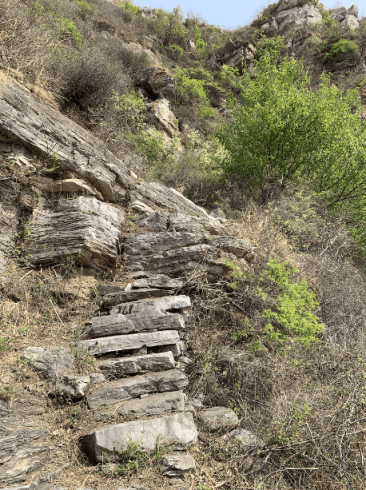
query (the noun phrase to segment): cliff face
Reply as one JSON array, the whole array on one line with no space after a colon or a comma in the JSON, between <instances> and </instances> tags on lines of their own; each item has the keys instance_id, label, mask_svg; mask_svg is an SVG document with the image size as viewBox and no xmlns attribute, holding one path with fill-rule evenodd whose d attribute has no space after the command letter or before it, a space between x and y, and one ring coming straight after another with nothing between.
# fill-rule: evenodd
<instances>
[{"instance_id":1,"label":"cliff face","mask_svg":"<svg viewBox=\"0 0 366 490\"><path fill-rule=\"evenodd\" d=\"M116 489L120 490L246 488L362 488L364 477L364 365L365 285L346 232L316 213L318 206L301 190L265 209L243 200L244 190L231 181L226 194L214 187L216 180L205 181L199 172L226 155L208 138L213 127L229 116L225 99L238 94L222 66L236 68L235 77L246 70L254 77L258 37L283 35L289 54L311 60L314 80L326 66L333 71L333 82L355 87L363 76L362 27L357 7L332 9L310 2L283 0L266 8L260 18L236 32L228 32L197 19L182 19L178 11L170 17L159 9L140 9L129 3L65 1L55 5L44 1L29 4L0 2L5 39L1 47L0 103L0 490ZM310 311L322 324L314 345L296 343L290 336L278 347L268 312L290 318L304 310L301 293L304 289L320 303ZM339 39L357 39L359 52L343 52L342 59L323 60ZM179 191L151 176L175 183ZM286 264L282 271L267 268ZM283 297L291 303L281 309ZM191 191L192 201L183 194Z\"/></svg>"}]
</instances>

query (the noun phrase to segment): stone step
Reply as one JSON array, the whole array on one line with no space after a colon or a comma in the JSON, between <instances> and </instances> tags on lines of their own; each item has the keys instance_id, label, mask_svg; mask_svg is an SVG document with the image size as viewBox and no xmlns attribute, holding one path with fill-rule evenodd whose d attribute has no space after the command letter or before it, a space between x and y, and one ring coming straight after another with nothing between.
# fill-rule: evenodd
<instances>
[{"instance_id":1,"label":"stone step","mask_svg":"<svg viewBox=\"0 0 366 490\"><path fill-rule=\"evenodd\" d=\"M138 314L124 315L120 314L97 317L92 319L92 325L85 330L85 333L88 337L93 338L135 333L145 331L180 330L185 329L185 322L183 316L179 314L172 314L162 313L157 310L148 310Z\"/></svg>"},{"instance_id":2,"label":"stone step","mask_svg":"<svg viewBox=\"0 0 366 490\"><path fill-rule=\"evenodd\" d=\"M108 359L98 361L97 364L98 368L108 377L118 378L136 374L146 371L150 372L171 370L175 368L174 358L172 352L168 352L164 353L159 353L139 356L135 356L126 358Z\"/></svg>"},{"instance_id":3,"label":"stone step","mask_svg":"<svg viewBox=\"0 0 366 490\"><path fill-rule=\"evenodd\" d=\"M178 332L175 330L163 330L165 331L132 334L128 335L121 335L80 341L74 345L81 350L85 350L92 355L101 355L116 352L121 352L125 351L138 350L144 347L149 348L153 348L167 346L173 346L172 349L173 354L178 351L179 356L180 349L176 346L180 346L180 340Z\"/></svg>"},{"instance_id":4,"label":"stone step","mask_svg":"<svg viewBox=\"0 0 366 490\"><path fill-rule=\"evenodd\" d=\"M177 311L182 312L191 306L191 302L189 297L184 295L179 295L175 296L169 296L153 299L147 299L139 301L126 303L127 304L119 304L111 308L110 313L113 314L117 314L118 313L126 315L130 314L137 313L141 314L147 310L153 309L162 312Z\"/></svg>"},{"instance_id":5,"label":"stone step","mask_svg":"<svg viewBox=\"0 0 366 490\"><path fill-rule=\"evenodd\" d=\"M142 288L140 289L133 289L133 290L107 294L108 295L103 296L103 303L105 307L113 306L117 304L134 301L147 298L149 299L173 295L174 291L170 290L158 289Z\"/></svg>"},{"instance_id":6,"label":"stone step","mask_svg":"<svg viewBox=\"0 0 366 490\"><path fill-rule=\"evenodd\" d=\"M175 444L177 449L197 443L197 430L192 417L191 413L179 413L174 415L151 419L134 421L105 427L86 434L83 438L83 446L93 461L98 463L104 461L113 460L116 451L126 451L130 443L139 444L141 449L145 451L154 450L158 444L162 445Z\"/></svg>"},{"instance_id":7,"label":"stone step","mask_svg":"<svg viewBox=\"0 0 366 490\"><path fill-rule=\"evenodd\" d=\"M131 416L138 417L156 415L162 415L168 412L180 412L185 410L185 396L183 392L179 391L170 392L153 394L141 399L132 399L118 404L116 408L114 407L106 408L103 410L95 410L93 418L94 421L101 421L109 419L112 417L127 416Z\"/></svg>"},{"instance_id":8,"label":"stone step","mask_svg":"<svg viewBox=\"0 0 366 490\"><path fill-rule=\"evenodd\" d=\"M178 369L174 369L169 371L150 373L143 375L139 375L113 382L94 391L88 395L87 400L89 408L94 409L104 405L110 405L151 393L157 393L180 390L184 388L188 385L188 377Z\"/></svg>"}]
</instances>

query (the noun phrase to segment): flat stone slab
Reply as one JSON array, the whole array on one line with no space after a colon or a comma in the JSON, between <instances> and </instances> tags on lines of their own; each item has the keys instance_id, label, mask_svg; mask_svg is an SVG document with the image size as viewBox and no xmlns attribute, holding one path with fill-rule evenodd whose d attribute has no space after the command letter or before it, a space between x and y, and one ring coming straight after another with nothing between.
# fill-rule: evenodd
<instances>
[{"instance_id":1,"label":"flat stone slab","mask_svg":"<svg viewBox=\"0 0 366 490\"><path fill-rule=\"evenodd\" d=\"M89 408L94 409L104 405L111 405L116 403L134 398L150 393L159 393L169 391L177 391L185 388L188 384L188 377L178 369L173 370L142 375L135 376L116 381L90 393L87 398Z\"/></svg>"},{"instance_id":2,"label":"flat stone slab","mask_svg":"<svg viewBox=\"0 0 366 490\"><path fill-rule=\"evenodd\" d=\"M140 416L163 415L168 412L181 412L185 410L185 397L184 393L180 391L170 392L153 394L141 399L131 399L118 404L116 407L110 407L110 409L100 410L95 410L93 420L104 420L113 416Z\"/></svg>"},{"instance_id":3,"label":"flat stone slab","mask_svg":"<svg viewBox=\"0 0 366 490\"><path fill-rule=\"evenodd\" d=\"M149 299L133 302L125 304L117 305L111 308L110 313L115 314L120 313L126 315L134 313L137 314L137 313L141 314L147 310L154 310L162 312L168 312L180 310L183 311L191 306L191 302L189 297L185 295L179 295L175 296L168 296L151 300Z\"/></svg>"},{"instance_id":4,"label":"flat stone slab","mask_svg":"<svg viewBox=\"0 0 366 490\"><path fill-rule=\"evenodd\" d=\"M179 314L164 314L157 310L147 310L139 314L124 315L120 314L92 318L92 325L85 330L88 337L93 338L126 334L148 331L175 330L183 330L185 327L185 322L183 316Z\"/></svg>"},{"instance_id":5,"label":"flat stone slab","mask_svg":"<svg viewBox=\"0 0 366 490\"><path fill-rule=\"evenodd\" d=\"M165 331L132 334L128 335L121 335L81 341L75 344L80 350L85 350L92 355L101 355L114 352L120 352L140 349L144 347L149 348L179 344L180 340L178 332L175 330L163 330Z\"/></svg>"},{"instance_id":6,"label":"flat stone slab","mask_svg":"<svg viewBox=\"0 0 366 490\"><path fill-rule=\"evenodd\" d=\"M49 457L49 450L53 448L45 447L31 447L33 448L22 449L18 451L7 461L0 467L0 484L3 483L10 485L16 483L25 481L29 477L29 473L41 467Z\"/></svg>"},{"instance_id":7,"label":"flat stone slab","mask_svg":"<svg viewBox=\"0 0 366 490\"><path fill-rule=\"evenodd\" d=\"M138 374L146 371L153 372L170 370L175 368L175 361L172 352L167 352L165 353L160 353L124 358L111 359L101 360L97 362L98 368L108 377L115 377L113 378L124 377L130 375Z\"/></svg>"},{"instance_id":8,"label":"flat stone slab","mask_svg":"<svg viewBox=\"0 0 366 490\"><path fill-rule=\"evenodd\" d=\"M223 429L232 428L238 425L239 421L237 416L234 411L228 408L224 407L212 407L199 412L198 416L202 423L209 429L214 431L216 430Z\"/></svg>"},{"instance_id":9,"label":"flat stone slab","mask_svg":"<svg viewBox=\"0 0 366 490\"><path fill-rule=\"evenodd\" d=\"M162 475L172 477L186 474L195 468L195 460L191 455L187 454L172 453L167 455L163 457L162 464Z\"/></svg>"},{"instance_id":10,"label":"flat stone slab","mask_svg":"<svg viewBox=\"0 0 366 490\"><path fill-rule=\"evenodd\" d=\"M157 444L162 445L175 444L180 447L189 446L197 442L197 430L191 414L187 413L179 413L174 415L151 419L134 421L105 427L87 434L83 438L83 445L92 460L96 462L100 462L108 460L113 460L114 451L126 451L130 443L140 444L143 451L150 451L155 449Z\"/></svg>"},{"instance_id":11,"label":"flat stone slab","mask_svg":"<svg viewBox=\"0 0 366 490\"><path fill-rule=\"evenodd\" d=\"M142 288L140 289L133 290L110 294L103 296L103 303L105 307L113 306L117 304L144 299L148 299L162 297L172 295L175 293L170 290Z\"/></svg>"},{"instance_id":12,"label":"flat stone slab","mask_svg":"<svg viewBox=\"0 0 366 490\"><path fill-rule=\"evenodd\" d=\"M254 434L247 430L242 428L237 428L228 433L220 438L224 441L237 441L241 446L245 448L259 446L263 444L263 441Z\"/></svg>"}]
</instances>

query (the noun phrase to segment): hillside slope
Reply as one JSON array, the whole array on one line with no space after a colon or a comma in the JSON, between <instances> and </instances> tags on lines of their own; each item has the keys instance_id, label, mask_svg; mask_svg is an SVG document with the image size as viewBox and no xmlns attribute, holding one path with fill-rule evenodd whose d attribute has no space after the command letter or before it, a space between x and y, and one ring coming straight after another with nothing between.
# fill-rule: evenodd
<instances>
[{"instance_id":1,"label":"hillside slope","mask_svg":"<svg viewBox=\"0 0 366 490\"><path fill-rule=\"evenodd\" d=\"M226 176L220 165L228 158L227 149L213 136L233 112L232 101L239 107L241 79L256 80L263 43L283 37L282 57L301 59L310 66L311 88L316 90L321 72L331 71L330 83L340 91L356 87L364 104L363 24L356 7L331 9L313 2L282 0L266 8L255 22L232 33L207 24L197 16L183 19L180 10L140 9L129 2L69 0L24 2L0 0L1 50L0 109L0 490L117 489L121 490L180 489L363 489L365 442L365 303L364 256L345 212L333 212L304 177L281 191L266 184L254 191L236 175Z\"/></svg>"}]
</instances>

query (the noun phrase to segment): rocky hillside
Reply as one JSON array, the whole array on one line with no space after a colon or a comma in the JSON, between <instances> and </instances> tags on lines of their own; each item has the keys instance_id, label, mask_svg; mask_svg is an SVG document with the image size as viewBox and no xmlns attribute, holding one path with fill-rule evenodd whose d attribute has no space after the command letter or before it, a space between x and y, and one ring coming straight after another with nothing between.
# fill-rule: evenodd
<instances>
[{"instance_id":1,"label":"rocky hillside","mask_svg":"<svg viewBox=\"0 0 366 490\"><path fill-rule=\"evenodd\" d=\"M363 20L358 21L358 7L330 9L311 1L283 0L266 8L254 23L231 33L193 16L183 19L179 10L140 9L127 1L116 4L101 0L13 2L1 0L0 156L0 490L153 489L364 489L365 419L365 300L364 261L342 220L322 208L305 186L262 206L233 179L223 183L217 163L226 157L224 148L211 137L216 127L228 118L227 100L238 95L236 78L245 72L255 79L259 39L283 35L289 56L304 56L311 66L315 88L320 72L328 67L336 84L363 89Z\"/></svg>"}]
</instances>

